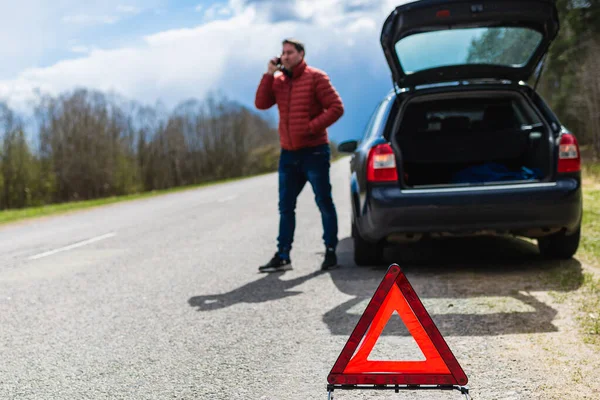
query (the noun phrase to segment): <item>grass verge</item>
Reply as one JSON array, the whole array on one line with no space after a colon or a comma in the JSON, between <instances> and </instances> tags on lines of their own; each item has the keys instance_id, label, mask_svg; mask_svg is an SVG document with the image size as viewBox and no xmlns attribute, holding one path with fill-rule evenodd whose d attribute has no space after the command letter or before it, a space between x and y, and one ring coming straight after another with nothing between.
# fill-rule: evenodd
<instances>
[{"instance_id":1,"label":"grass verge","mask_svg":"<svg viewBox=\"0 0 600 400\"><path fill-rule=\"evenodd\" d=\"M582 164L582 173L586 183L590 184L596 187L600 185L600 162L596 163L590 164Z\"/></svg>"},{"instance_id":2,"label":"grass verge","mask_svg":"<svg viewBox=\"0 0 600 400\"><path fill-rule=\"evenodd\" d=\"M584 184L584 213L582 225L582 229L581 246L579 251L584 260L590 264L600 267L600 185L587 187ZM600 178L599 180L595 182L600 182Z\"/></svg>"},{"instance_id":3,"label":"grass verge","mask_svg":"<svg viewBox=\"0 0 600 400\"><path fill-rule=\"evenodd\" d=\"M275 172L277 171L270 171L266 172L240 177L208 182L200 184L173 188L162 190L139 193L122 196L114 196L105 198L48 205L37 207L31 207L22 209L0 210L0 225L27 219L61 214L120 202L141 199L171 193L194 189L219 184L247 179ZM335 154L332 158L333 163L347 156L344 154Z\"/></svg>"},{"instance_id":4,"label":"grass verge","mask_svg":"<svg viewBox=\"0 0 600 400\"><path fill-rule=\"evenodd\" d=\"M582 234L580 246L577 257L595 269L600 267L600 163L584 163L583 167L584 189L584 215L582 225ZM584 279L580 294L576 300L579 304L579 318L585 342L600 345L600 280L597 273L585 272Z\"/></svg>"}]
</instances>

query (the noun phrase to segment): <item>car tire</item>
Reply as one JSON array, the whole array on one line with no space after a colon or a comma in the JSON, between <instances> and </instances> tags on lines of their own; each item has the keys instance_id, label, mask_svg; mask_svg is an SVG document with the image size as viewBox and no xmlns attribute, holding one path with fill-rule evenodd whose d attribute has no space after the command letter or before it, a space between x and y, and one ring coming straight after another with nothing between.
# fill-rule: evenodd
<instances>
[{"instance_id":1,"label":"car tire","mask_svg":"<svg viewBox=\"0 0 600 400\"><path fill-rule=\"evenodd\" d=\"M575 232L569 235L565 234L563 231L549 236L538 239L538 249L543 257L555 259L570 259L578 250L580 239L581 228L579 225Z\"/></svg>"},{"instance_id":2,"label":"car tire","mask_svg":"<svg viewBox=\"0 0 600 400\"><path fill-rule=\"evenodd\" d=\"M376 266L383 263L383 246L379 243L371 243L364 240L360 235L355 225L352 223L352 235L354 247L354 260L356 265L361 266Z\"/></svg>"}]
</instances>

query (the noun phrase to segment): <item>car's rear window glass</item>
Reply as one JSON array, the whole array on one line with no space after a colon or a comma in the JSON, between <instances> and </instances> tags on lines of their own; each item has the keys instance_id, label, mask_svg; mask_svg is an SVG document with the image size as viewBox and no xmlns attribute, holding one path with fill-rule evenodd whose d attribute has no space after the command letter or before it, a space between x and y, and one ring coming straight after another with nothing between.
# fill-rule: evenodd
<instances>
[{"instance_id":1,"label":"car's rear window glass","mask_svg":"<svg viewBox=\"0 0 600 400\"><path fill-rule=\"evenodd\" d=\"M408 74L431 68L461 65L483 64L520 67L526 64L541 42L543 38L539 32L530 29L517 27L496 27L494 28L477 28L445 30L415 34L408 36L396 43L396 51L404 72Z\"/></svg>"}]
</instances>

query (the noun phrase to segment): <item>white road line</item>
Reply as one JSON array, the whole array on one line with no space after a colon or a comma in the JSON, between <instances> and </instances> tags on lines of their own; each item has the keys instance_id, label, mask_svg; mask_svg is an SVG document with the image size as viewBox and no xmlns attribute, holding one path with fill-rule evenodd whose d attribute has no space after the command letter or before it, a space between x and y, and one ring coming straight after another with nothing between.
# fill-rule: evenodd
<instances>
[{"instance_id":1,"label":"white road line","mask_svg":"<svg viewBox=\"0 0 600 400\"><path fill-rule=\"evenodd\" d=\"M79 247L95 242L112 237L117 234L113 232L107 234L92 238L79 242L66 246L49 251L32 256L27 259L32 260L37 259L58 253L64 251Z\"/></svg>"}]
</instances>

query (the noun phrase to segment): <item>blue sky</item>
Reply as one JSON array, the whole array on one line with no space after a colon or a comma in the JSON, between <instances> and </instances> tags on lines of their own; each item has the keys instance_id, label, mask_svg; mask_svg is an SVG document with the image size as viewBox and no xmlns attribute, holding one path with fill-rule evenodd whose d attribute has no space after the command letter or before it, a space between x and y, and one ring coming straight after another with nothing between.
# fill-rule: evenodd
<instances>
[{"instance_id":1,"label":"blue sky","mask_svg":"<svg viewBox=\"0 0 600 400\"><path fill-rule=\"evenodd\" d=\"M38 0L25 0L7 4L0 20L0 56L3 60L3 67L0 71L0 97L16 110L27 110L35 88L55 94L81 87L117 92L123 96L151 105L159 101L170 108L189 98L203 99L210 91L217 91L253 109L254 93L268 60L280 51L282 38L289 36L297 37L307 44L307 63L326 71L341 95L346 107L346 113L330 130L331 139L338 141L359 137L375 105L391 89L391 77L379 43L381 25L389 13L403 1L349 0L219 0L174 1L162 0L111 0L95 1L57 0L53 2ZM277 118L274 107L270 112L261 112L267 117Z\"/></svg>"}]
</instances>

